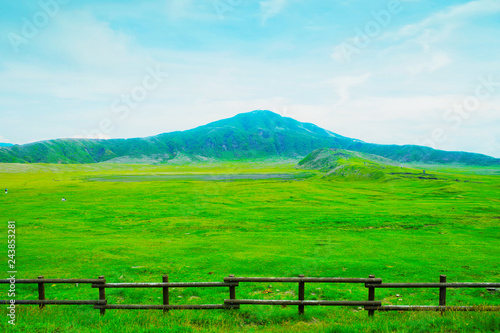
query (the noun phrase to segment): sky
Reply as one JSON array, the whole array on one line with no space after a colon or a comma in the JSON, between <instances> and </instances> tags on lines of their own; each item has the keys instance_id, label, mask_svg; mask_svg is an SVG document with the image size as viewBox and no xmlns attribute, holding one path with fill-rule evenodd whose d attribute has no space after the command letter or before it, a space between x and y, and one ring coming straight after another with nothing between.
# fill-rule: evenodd
<instances>
[{"instance_id":1,"label":"sky","mask_svg":"<svg viewBox=\"0 0 500 333\"><path fill-rule=\"evenodd\" d=\"M103 138L123 138L151 136L167 132L190 129L216 120L259 109L268 110L305 122L310 122L341 135L379 144L416 144L446 150L475 152L500 157L500 0L382 0L167 0L161 1L111 0L41 0L37 1L3 1L0 5L0 142L20 144L49 139L82 137Z\"/></svg>"}]
</instances>

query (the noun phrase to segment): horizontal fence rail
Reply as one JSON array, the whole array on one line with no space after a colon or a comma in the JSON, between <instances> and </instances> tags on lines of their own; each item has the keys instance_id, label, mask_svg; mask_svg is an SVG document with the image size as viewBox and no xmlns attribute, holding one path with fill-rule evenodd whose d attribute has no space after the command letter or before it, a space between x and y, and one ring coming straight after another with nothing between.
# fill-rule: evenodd
<instances>
[{"instance_id":1,"label":"horizontal fence rail","mask_svg":"<svg viewBox=\"0 0 500 333\"><path fill-rule=\"evenodd\" d=\"M103 316L106 310L117 309L127 310L138 309L153 309L167 311L177 309L182 310L221 309L239 309L241 305L267 305L298 306L298 314L303 314L306 306L362 306L367 311L369 316L373 316L375 311L438 311L442 312L449 311L500 311L500 306L451 306L446 304L447 288L485 288L490 291L497 292L500 287L500 282L487 283L477 282L446 282L446 275L441 275L438 283L383 283L381 278L375 278L374 274L366 278L320 277L306 277L302 275L295 277L236 277L232 275L225 277L223 282L169 282L168 275L163 275L162 282L154 283L107 283L104 276L100 276L96 279L45 279L42 275L35 279L0 279L0 284L36 284L38 288L38 300L0 300L0 304L31 305L39 305L41 310L47 305L93 305ZM431 288L439 289L439 305L383 305L381 300L376 300L375 291L379 288L393 289L414 288ZM346 284L363 284L368 291L368 300L305 300L305 283ZM267 299L237 299L236 294L236 288L242 283L297 283L298 299L285 300ZM170 304L169 288L212 288L222 287L228 288L229 298L223 300L222 304ZM162 304L108 304L105 290L109 288L155 288L162 289ZM46 299L45 290L45 284L82 284L98 290L98 299L92 300L56 300Z\"/></svg>"},{"instance_id":2,"label":"horizontal fence rail","mask_svg":"<svg viewBox=\"0 0 500 333\"><path fill-rule=\"evenodd\" d=\"M114 283L96 284L92 284L92 288L99 288L103 287L108 288L150 288L173 287L181 288L192 287L224 287L237 286L239 283L204 282L189 282L185 283Z\"/></svg>"},{"instance_id":3,"label":"horizontal fence rail","mask_svg":"<svg viewBox=\"0 0 500 333\"><path fill-rule=\"evenodd\" d=\"M102 315L104 315L107 309L151 309L162 310L165 312L172 309L191 309L195 310L204 309L225 309L235 307L227 304L191 304L171 305L169 297L169 288L186 288L190 287L199 288L228 287L231 298L234 293L233 289L238 286L238 282L233 282L229 283L223 282L168 282L168 275L164 275L162 283L106 283L105 280L100 280L99 283L93 283L90 287L99 289L99 299L105 302L94 306L95 309L99 309ZM159 305L151 304L107 304L104 290L108 288L161 288L163 292L163 304Z\"/></svg>"},{"instance_id":4,"label":"horizontal fence rail","mask_svg":"<svg viewBox=\"0 0 500 333\"><path fill-rule=\"evenodd\" d=\"M204 309L227 309L226 305L214 304L204 304L198 305L194 304L172 305L160 305L138 304L111 304L113 305L99 306L95 306L94 309L126 309L130 310L135 309L154 309L161 310L178 309L182 309L186 310L191 309L191 310Z\"/></svg>"},{"instance_id":5,"label":"horizontal fence rail","mask_svg":"<svg viewBox=\"0 0 500 333\"><path fill-rule=\"evenodd\" d=\"M368 283L365 287L384 288L440 288L444 287L449 288L496 288L500 287L500 283L394 283L372 284Z\"/></svg>"},{"instance_id":6,"label":"horizontal fence rail","mask_svg":"<svg viewBox=\"0 0 500 333\"><path fill-rule=\"evenodd\" d=\"M224 282L297 282L320 283L378 283L378 284L382 283L382 279L370 278L344 278L336 277L328 278L306 277L292 277L288 278L268 277L228 277L224 278Z\"/></svg>"},{"instance_id":7,"label":"horizontal fence rail","mask_svg":"<svg viewBox=\"0 0 500 333\"><path fill-rule=\"evenodd\" d=\"M370 289L369 299L371 300L375 299L375 288L439 288L439 306L407 305L364 306L369 312L372 317L374 311L442 311L440 312L448 311L500 311L500 306L447 306L446 304L447 288L491 288L500 287L500 283L470 283L466 282L460 283L448 283L445 275L440 275L440 283L382 283L378 284L368 283L364 286Z\"/></svg>"},{"instance_id":8,"label":"horizontal fence rail","mask_svg":"<svg viewBox=\"0 0 500 333\"><path fill-rule=\"evenodd\" d=\"M106 280L100 278L98 279L46 279L42 276L40 276L36 279L0 279L0 284L38 284L38 300L15 300L14 304L22 305L38 304L41 310L46 305L94 305L105 304L106 300L47 300L45 294L45 284L49 283L52 284L85 284L102 283ZM12 304L12 300L0 300L0 304Z\"/></svg>"},{"instance_id":9,"label":"horizontal fence rail","mask_svg":"<svg viewBox=\"0 0 500 333\"><path fill-rule=\"evenodd\" d=\"M418 306L410 305L388 305L386 306L380 306L372 307L368 306L365 308L369 310L386 311L500 311L500 306L428 306L416 305Z\"/></svg>"},{"instance_id":10,"label":"horizontal fence rail","mask_svg":"<svg viewBox=\"0 0 500 333\"><path fill-rule=\"evenodd\" d=\"M230 304L251 304L255 305L259 304L264 305L297 305L336 306L364 306L362 305L371 306L380 306L382 302L378 301L327 301L319 300L321 301L313 300L268 300L246 299L238 299L234 300L226 300L223 302Z\"/></svg>"},{"instance_id":11,"label":"horizontal fence rail","mask_svg":"<svg viewBox=\"0 0 500 333\"><path fill-rule=\"evenodd\" d=\"M17 300L16 299L15 304L38 304L45 305L43 304L64 305L90 305L94 304L96 305L101 304L105 304L105 302L104 301L96 300ZM0 304L11 304L10 300L0 300Z\"/></svg>"},{"instance_id":12,"label":"horizontal fence rail","mask_svg":"<svg viewBox=\"0 0 500 333\"><path fill-rule=\"evenodd\" d=\"M101 283L105 281L102 279L44 279L42 275L37 279L15 279L15 283L18 284L36 284L40 283L65 284L74 284L79 283L84 284L97 283ZM9 283L13 280L11 279L0 279L0 284L4 284Z\"/></svg>"},{"instance_id":13,"label":"horizontal fence rail","mask_svg":"<svg viewBox=\"0 0 500 333\"><path fill-rule=\"evenodd\" d=\"M305 310L305 305L312 306L381 306L381 302L371 301L313 301L305 300L305 283L363 283L378 284L382 283L382 279L377 279L371 276L368 278L344 278L338 277L326 278L306 277L301 275L298 277L283 278L269 277L237 277L231 276L224 278L224 282L273 282L294 283L298 283L298 300L263 300L241 299L236 299L233 297L228 300L224 300L224 304L229 305L240 305L244 304L251 305L297 305L299 314L303 314Z\"/></svg>"}]
</instances>

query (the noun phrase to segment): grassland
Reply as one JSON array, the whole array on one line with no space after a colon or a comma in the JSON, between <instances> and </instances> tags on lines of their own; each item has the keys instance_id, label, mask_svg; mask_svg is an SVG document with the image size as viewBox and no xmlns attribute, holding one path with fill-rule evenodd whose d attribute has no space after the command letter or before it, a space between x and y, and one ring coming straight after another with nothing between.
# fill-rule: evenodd
<instances>
[{"instance_id":1,"label":"grassland","mask_svg":"<svg viewBox=\"0 0 500 333\"><path fill-rule=\"evenodd\" d=\"M94 278L104 274L108 282L160 282L162 274L168 274L171 281L220 281L229 274L240 276L325 276L366 277L372 273L386 282L433 282L445 273L450 281L500 281L500 183L497 169L477 174L473 168L438 168L432 171L433 179L419 179L416 175L422 170L411 169L379 179L347 181L339 177L324 179L322 173L312 171L312 177L302 178L303 171L290 164L234 163L177 166L142 166L102 164L82 165L0 164L0 185L9 189L9 193L0 195L0 218L5 221L2 248L6 249L7 220L16 220L18 278L32 278L42 274L47 278ZM90 306L49 306L41 312L35 306L19 306L16 328L9 327L5 316L0 322L0 329L21 332L289 332L500 332L500 315L492 313L377 313L373 319L368 318L366 312L351 308L308 307L303 318L296 315L296 307L242 306L240 311L172 311L165 315L160 311L135 311L109 310L103 318ZM367 299L364 286L342 285L311 285L306 286L306 299ZM295 298L296 284L242 284L237 291L240 298ZM376 291L385 304L437 304L437 290L391 290ZM500 305L500 295L477 290L449 290L449 305ZM219 303L228 296L224 290L174 289L170 297L176 303ZM108 290L108 300L113 303L160 303L161 290ZM96 290L73 285L47 286L47 297L62 299L96 299ZM262 179L206 180L205 175L250 174L297 174L297 179ZM34 298L35 288L18 285L19 298ZM165 182L150 178L159 175L204 175L200 179L165 177ZM132 176L136 181L94 181ZM4 267L7 272L7 250Z\"/></svg>"}]
</instances>

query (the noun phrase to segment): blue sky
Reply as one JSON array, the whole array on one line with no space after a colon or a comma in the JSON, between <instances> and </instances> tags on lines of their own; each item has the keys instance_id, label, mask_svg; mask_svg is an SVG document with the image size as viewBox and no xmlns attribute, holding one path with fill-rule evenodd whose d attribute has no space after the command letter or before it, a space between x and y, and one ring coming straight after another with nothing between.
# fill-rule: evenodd
<instances>
[{"instance_id":1,"label":"blue sky","mask_svg":"<svg viewBox=\"0 0 500 333\"><path fill-rule=\"evenodd\" d=\"M255 109L267 109L298 120L313 123L342 135L376 143L419 144L441 149L477 152L500 158L500 0L457 1L399 0L382 1L374 0L261 0L78 1L74 0L42 0L38 1L2 2L0 8L0 142L23 143L62 137L87 137L116 138L149 136L193 127Z\"/></svg>"}]
</instances>

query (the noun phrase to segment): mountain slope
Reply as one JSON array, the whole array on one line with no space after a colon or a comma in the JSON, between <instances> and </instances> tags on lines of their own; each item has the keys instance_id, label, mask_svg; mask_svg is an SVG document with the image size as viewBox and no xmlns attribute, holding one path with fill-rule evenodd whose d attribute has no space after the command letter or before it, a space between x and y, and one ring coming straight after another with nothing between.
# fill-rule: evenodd
<instances>
[{"instance_id":1,"label":"mountain slope","mask_svg":"<svg viewBox=\"0 0 500 333\"><path fill-rule=\"evenodd\" d=\"M371 144L339 135L312 124L300 122L269 111L255 111L239 114L234 117L213 122L187 131L166 133L145 138L102 140L74 139L58 139L8 147L0 147L0 162L75 163L92 163L108 161L132 161L146 159L161 162L174 161L182 157L191 160L220 159L272 158L278 157L291 158L300 158L319 148L338 148L378 155L401 162L444 163L456 163L474 165L500 165L500 160L485 155L468 153L439 151L430 148L410 145L404 146Z\"/></svg>"},{"instance_id":2,"label":"mountain slope","mask_svg":"<svg viewBox=\"0 0 500 333\"><path fill-rule=\"evenodd\" d=\"M333 148L325 148L315 150L298 163L296 168L319 171L323 174L322 178L328 180L348 180L391 181L404 179L405 180L411 179L421 181L433 181L437 180L460 181L456 178L456 174L451 174L444 172L429 172L424 169L405 166L401 166L398 162L379 156L365 153Z\"/></svg>"},{"instance_id":3,"label":"mountain slope","mask_svg":"<svg viewBox=\"0 0 500 333\"><path fill-rule=\"evenodd\" d=\"M317 170L325 172L325 178L339 177L351 179L384 179L388 170L397 170L397 167L390 164L395 162L378 156L340 149L330 148L316 149L298 163L297 167L310 170Z\"/></svg>"}]
</instances>

